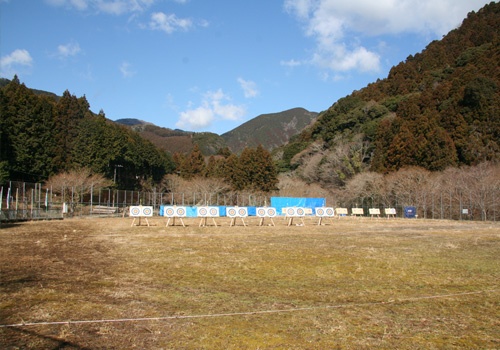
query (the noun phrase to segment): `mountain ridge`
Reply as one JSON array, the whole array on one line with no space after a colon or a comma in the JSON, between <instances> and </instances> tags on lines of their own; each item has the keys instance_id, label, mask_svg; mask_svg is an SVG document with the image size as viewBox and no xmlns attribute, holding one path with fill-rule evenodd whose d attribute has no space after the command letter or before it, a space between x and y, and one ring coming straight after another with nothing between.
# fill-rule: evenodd
<instances>
[{"instance_id":1,"label":"mountain ridge","mask_svg":"<svg viewBox=\"0 0 500 350\"><path fill-rule=\"evenodd\" d=\"M412 55L392 68L386 78L370 84L337 101L320 115L313 126L304 131L287 145L275 157L282 171L291 171L309 182L316 182L323 185L343 187L350 178L368 170L380 173L390 173L405 167L416 166L432 171L441 171L449 167L475 165L484 161L500 161L500 3L491 2L478 11L469 13L460 27L451 31L440 40L432 41L422 52Z\"/></svg>"},{"instance_id":2,"label":"mountain ridge","mask_svg":"<svg viewBox=\"0 0 500 350\"><path fill-rule=\"evenodd\" d=\"M138 119L128 118L115 120L115 122L130 128L152 142L158 147L165 149L168 153L188 153L193 149L194 143L197 143L202 153L207 156L216 154L218 150L227 146L233 153L240 154L245 147L254 148L261 144L266 150L271 151L285 143L294 135L300 132L317 118L318 113L310 112L303 108L297 107L282 112L262 114L221 135L209 132L194 132L160 127L148 122Z\"/></svg>"}]
</instances>

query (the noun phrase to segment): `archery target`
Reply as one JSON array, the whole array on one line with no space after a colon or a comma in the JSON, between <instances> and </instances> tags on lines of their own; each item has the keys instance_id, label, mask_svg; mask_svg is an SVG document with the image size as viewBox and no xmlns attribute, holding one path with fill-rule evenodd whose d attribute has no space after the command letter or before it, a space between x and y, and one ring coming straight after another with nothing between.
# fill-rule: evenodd
<instances>
[{"instance_id":1,"label":"archery target","mask_svg":"<svg viewBox=\"0 0 500 350\"><path fill-rule=\"evenodd\" d=\"M394 208L385 208L385 214L388 215L396 215L396 209Z\"/></svg>"},{"instance_id":2,"label":"archery target","mask_svg":"<svg viewBox=\"0 0 500 350\"><path fill-rule=\"evenodd\" d=\"M300 217L306 216L305 215L305 209L300 207L298 208L296 208L296 215Z\"/></svg>"},{"instance_id":3,"label":"archery target","mask_svg":"<svg viewBox=\"0 0 500 350\"><path fill-rule=\"evenodd\" d=\"M178 217L185 217L187 214L186 208L184 207L179 207L175 208L175 215Z\"/></svg>"},{"instance_id":4,"label":"archery target","mask_svg":"<svg viewBox=\"0 0 500 350\"><path fill-rule=\"evenodd\" d=\"M248 215L248 210L245 206L245 208L239 208L238 211L238 216L241 217L247 217Z\"/></svg>"},{"instance_id":5,"label":"archery target","mask_svg":"<svg viewBox=\"0 0 500 350\"><path fill-rule=\"evenodd\" d=\"M316 216L322 217L325 216L326 212L325 213L325 208L316 208Z\"/></svg>"},{"instance_id":6,"label":"archery target","mask_svg":"<svg viewBox=\"0 0 500 350\"><path fill-rule=\"evenodd\" d=\"M208 208L206 207L198 207L197 210L197 216L202 217L206 217L210 216L208 214Z\"/></svg>"},{"instance_id":7,"label":"archery target","mask_svg":"<svg viewBox=\"0 0 500 350\"><path fill-rule=\"evenodd\" d=\"M347 215L348 213L348 209L346 208L336 208L336 211L338 215Z\"/></svg>"},{"instance_id":8,"label":"archery target","mask_svg":"<svg viewBox=\"0 0 500 350\"><path fill-rule=\"evenodd\" d=\"M219 217L219 208L217 207L210 207L209 210L209 216L212 217Z\"/></svg>"},{"instance_id":9,"label":"archery target","mask_svg":"<svg viewBox=\"0 0 500 350\"><path fill-rule=\"evenodd\" d=\"M327 207L329 208L325 208L325 216L329 217L333 217L335 214L335 210L333 208Z\"/></svg>"},{"instance_id":10,"label":"archery target","mask_svg":"<svg viewBox=\"0 0 500 350\"><path fill-rule=\"evenodd\" d=\"M292 207L288 208L286 208L286 214L288 217L292 217L296 216L296 209Z\"/></svg>"},{"instance_id":11,"label":"archery target","mask_svg":"<svg viewBox=\"0 0 500 350\"><path fill-rule=\"evenodd\" d=\"M164 216L167 217L173 217L177 215L175 215L175 211L174 207L164 207Z\"/></svg>"},{"instance_id":12,"label":"archery target","mask_svg":"<svg viewBox=\"0 0 500 350\"><path fill-rule=\"evenodd\" d=\"M152 207L146 206L148 207L142 207L142 216L147 217L152 217L153 215L153 207Z\"/></svg>"},{"instance_id":13,"label":"archery target","mask_svg":"<svg viewBox=\"0 0 500 350\"><path fill-rule=\"evenodd\" d=\"M237 209L233 207L229 207L226 212L228 217L229 217L233 218L237 216Z\"/></svg>"},{"instance_id":14,"label":"archery target","mask_svg":"<svg viewBox=\"0 0 500 350\"><path fill-rule=\"evenodd\" d=\"M258 207L260 208L256 208L256 213L258 217L263 217L267 216L267 212L266 208L262 207Z\"/></svg>"},{"instance_id":15,"label":"archery target","mask_svg":"<svg viewBox=\"0 0 500 350\"><path fill-rule=\"evenodd\" d=\"M130 216L133 217L137 217L141 216L141 208L137 206L132 206L134 207L130 207Z\"/></svg>"},{"instance_id":16,"label":"archery target","mask_svg":"<svg viewBox=\"0 0 500 350\"><path fill-rule=\"evenodd\" d=\"M267 216L271 217L275 217L277 214L277 213L276 209L271 207L272 208L266 208L266 212Z\"/></svg>"},{"instance_id":17,"label":"archery target","mask_svg":"<svg viewBox=\"0 0 500 350\"><path fill-rule=\"evenodd\" d=\"M352 208L351 210L353 215L364 215L364 212L363 208Z\"/></svg>"}]
</instances>

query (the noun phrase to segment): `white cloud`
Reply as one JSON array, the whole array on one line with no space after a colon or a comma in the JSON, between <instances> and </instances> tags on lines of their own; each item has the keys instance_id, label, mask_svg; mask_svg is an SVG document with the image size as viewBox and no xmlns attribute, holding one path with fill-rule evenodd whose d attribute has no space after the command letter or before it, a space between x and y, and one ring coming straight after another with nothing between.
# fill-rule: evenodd
<instances>
[{"instance_id":1,"label":"white cloud","mask_svg":"<svg viewBox=\"0 0 500 350\"><path fill-rule=\"evenodd\" d=\"M179 121L176 124L176 126L182 129L189 129L198 130L207 127L211 125L214 119L214 112L210 107L202 106L195 109L189 110L185 112L181 112Z\"/></svg>"},{"instance_id":2,"label":"white cloud","mask_svg":"<svg viewBox=\"0 0 500 350\"><path fill-rule=\"evenodd\" d=\"M11 78L11 77L27 68L31 68L33 64L33 60L31 56L27 50L23 49L17 49L11 53L0 58L0 74L3 76Z\"/></svg>"},{"instance_id":3,"label":"white cloud","mask_svg":"<svg viewBox=\"0 0 500 350\"><path fill-rule=\"evenodd\" d=\"M58 48L58 54L61 58L65 58L70 56L74 56L78 54L81 50L79 44L76 42L71 42L65 45L59 45Z\"/></svg>"},{"instance_id":4,"label":"white cloud","mask_svg":"<svg viewBox=\"0 0 500 350\"><path fill-rule=\"evenodd\" d=\"M292 59L288 61L281 60L280 65L284 66L293 67L299 66L303 64L301 63L303 62Z\"/></svg>"},{"instance_id":5,"label":"white cloud","mask_svg":"<svg viewBox=\"0 0 500 350\"><path fill-rule=\"evenodd\" d=\"M311 62L335 71L346 71L350 70L371 71L379 70L380 58L378 54L361 45L356 41L347 39L357 36L371 37L381 35L397 35L403 33L413 33L425 35L441 36L459 25L468 12L478 9L485 5L485 0L428 0L412 1L380 0L376 1L368 0L284 0L284 6L288 13L293 14L304 26L304 31L306 35L314 39L316 43L316 51Z\"/></svg>"},{"instance_id":6,"label":"white cloud","mask_svg":"<svg viewBox=\"0 0 500 350\"><path fill-rule=\"evenodd\" d=\"M166 14L162 12L156 12L151 15L150 28L154 30L160 30L170 34L177 30L187 30L194 25L190 19L179 18L174 14Z\"/></svg>"},{"instance_id":7,"label":"white cloud","mask_svg":"<svg viewBox=\"0 0 500 350\"><path fill-rule=\"evenodd\" d=\"M238 78L238 81L242 89L243 89L245 98L250 98L258 96L260 92L257 88L256 83L252 81L247 81L241 78Z\"/></svg>"},{"instance_id":8,"label":"white cloud","mask_svg":"<svg viewBox=\"0 0 500 350\"><path fill-rule=\"evenodd\" d=\"M246 113L246 108L242 105L237 105L230 103L230 97L223 93L222 88L214 92L209 91L203 95L201 106L196 108L192 108L180 113L180 118L176 124L177 127L184 129L198 130L209 127L215 120L240 120ZM190 107L193 105L190 101Z\"/></svg>"},{"instance_id":9,"label":"white cloud","mask_svg":"<svg viewBox=\"0 0 500 350\"><path fill-rule=\"evenodd\" d=\"M129 78L135 75L136 73L132 68L131 64L125 61L120 64L119 68L124 78Z\"/></svg>"}]
</instances>

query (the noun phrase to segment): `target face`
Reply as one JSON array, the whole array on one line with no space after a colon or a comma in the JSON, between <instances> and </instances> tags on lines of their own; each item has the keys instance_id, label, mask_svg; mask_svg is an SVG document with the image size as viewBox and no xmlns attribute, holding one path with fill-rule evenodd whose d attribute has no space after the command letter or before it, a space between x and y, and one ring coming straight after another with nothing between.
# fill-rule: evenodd
<instances>
[{"instance_id":1,"label":"target face","mask_svg":"<svg viewBox=\"0 0 500 350\"><path fill-rule=\"evenodd\" d=\"M164 216L168 217L172 217L175 216L175 211L173 207L164 207Z\"/></svg>"},{"instance_id":2,"label":"target face","mask_svg":"<svg viewBox=\"0 0 500 350\"><path fill-rule=\"evenodd\" d=\"M135 217L139 217L141 213L141 211L140 207L135 206L130 208L130 216Z\"/></svg>"},{"instance_id":3,"label":"target face","mask_svg":"<svg viewBox=\"0 0 500 350\"><path fill-rule=\"evenodd\" d=\"M197 212L198 216L203 217L207 217L208 215L208 208L206 207L198 207L198 208Z\"/></svg>"},{"instance_id":4,"label":"target face","mask_svg":"<svg viewBox=\"0 0 500 350\"><path fill-rule=\"evenodd\" d=\"M227 209L227 216L228 216L232 218L236 217L237 216L237 212L236 208L235 208L232 207Z\"/></svg>"},{"instance_id":5,"label":"target face","mask_svg":"<svg viewBox=\"0 0 500 350\"><path fill-rule=\"evenodd\" d=\"M316 216L321 216L319 217L325 216L325 209L323 208L316 208Z\"/></svg>"},{"instance_id":6,"label":"target face","mask_svg":"<svg viewBox=\"0 0 500 350\"><path fill-rule=\"evenodd\" d=\"M213 207L209 208L209 216L214 217L218 217L219 215L219 208L217 207Z\"/></svg>"},{"instance_id":7,"label":"target face","mask_svg":"<svg viewBox=\"0 0 500 350\"><path fill-rule=\"evenodd\" d=\"M335 212L333 208L326 208L325 213L325 215L329 217L333 217L335 214Z\"/></svg>"},{"instance_id":8,"label":"target face","mask_svg":"<svg viewBox=\"0 0 500 350\"><path fill-rule=\"evenodd\" d=\"M300 217L305 216L305 212L304 208L296 208L296 215Z\"/></svg>"},{"instance_id":9,"label":"target face","mask_svg":"<svg viewBox=\"0 0 500 350\"><path fill-rule=\"evenodd\" d=\"M187 212L186 213L186 208L182 207L177 207L176 210L176 216L181 217L185 217Z\"/></svg>"},{"instance_id":10,"label":"target face","mask_svg":"<svg viewBox=\"0 0 500 350\"><path fill-rule=\"evenodd\" d=\"M142 210L142 216L149 217L153 216L153 208L151 207L143 207Z\"/></svg>"},{"instance_id":11,"label":"target face","mask_svg":"<svg viewBox=\"0 0 500 350\"><path fill-rule=\"evenodd\" d=\"M296 212L295 208L290 207L292 208L287 208L286 211L287 216L291 217L295 216Z\"/></svg>"},{"instance_id":12,"label":"target face","mask_svg":"<svg viewBox=\"0 0 500 350\"><path fill-rule=\"evenodd\" d=\"M336 211L338 215L347 215L348 213L348 209L346 208L337 208Z\"/></svg>"},{"instance_id":13,"label":"target face","mask_svg":"<svg viewBox=\"0 0 500 350\"><path fill-rule=\"evenodd\" d=\"M275 217L277 214L277 212L275 208L267 208L267 216L271 217Z\"/></svg>"},{"instance_id":14,"label":"target face","mask_svg":"<svg viewBox=\"0 0 500 350\"><path fill-rule=\"evenodd\" d=\"M256 211L257 216L260 217L265 217L266 215L266 208L257 208Z\"/></svg>"},{"instance_id":15,"label":"target face","mask_svg":"<svg viewBox=\"0 0 500 350\"><path fill-rule=\"evenodd\" d=\"M248 216L248 212L247 208L239 208L238 211L238 215L241 217L246 217Z\"/></svg>"}]
</instances>

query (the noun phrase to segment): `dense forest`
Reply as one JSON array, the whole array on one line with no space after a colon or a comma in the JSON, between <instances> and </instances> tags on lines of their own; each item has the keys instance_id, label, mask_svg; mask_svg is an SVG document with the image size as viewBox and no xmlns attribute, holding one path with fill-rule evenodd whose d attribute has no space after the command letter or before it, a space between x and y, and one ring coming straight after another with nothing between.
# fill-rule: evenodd
<instances>
[{"instance_id":1,"label":"dense forest","mask_svg":"<svg viewBox=\"0 0 500 350\"><path fill-rule=\"evenodd\" d=\"M135 131L106 119L103 111L96 115L90 111L90 107L85 96L78 98L65 91L62 98L29 89L15 78L0 89L0 112L2 117L0 121L0 183L10 180L16 181L60 183L63 179L78 178L84 173L88 179L101 179L92 175L101 175L114 183L117 188L130 189L148 189L161 184L167 174L173 174L187 180L198 178L210 178L224 182L226 190L270 191L277 189L277 172L270 153L260 145L255 149L245 148L239 157L231 153L227 147L220 148L216 156L205 157L196 142L190 152L175 152L172 158L164 149L159 148Z\"/></svg>"},{"instance_id":2,"label":"dense forest","mask_svg":"<svg viewBox=\"0 0 500 350\"><path fill-rule=\"evenodd\" d=\"M278 183L277 170L271 155L262 145L258 145L255 149L245 147L239 157L231 152L228 147L220 148L216 155L212 155L206 160L196 143L193 150L187 156L175 152L173 157L176 167L177 175L187 180L191 180L197 177L216 179L223 181L225 185L224 187L235 191L261 191L268 192L276 190Z\"/></svg>"},{"instance_id":3,"label":"dense forest","mask_svg":"<svg viewBox=\"0 0 500 350\"><path fill-rule=\"evenodd\" d=\"M136 133L108 121L102 111L96 115L90 111L90 107L85 96L78 98L65 91L62 97L58 98L44 94L38 94L28 88L16 77L0 90L0 182L11 180L34 182L41 182L47 180L53 174L77 168L89 168L93 173L102 174L108 178L115 180L118 188L135 188L145 181L160 182L164 175L174 170L174 164L170 156Z\"/></svg>"},{"instance_id":4,"label":"dense forest","mask_svg":"<svg viewBox=\"0 0 500 350\"><path fill-rule=\"evenodd\" d=\"M471 12L459 28L452 31L441 40L432 42L421 52L392 68L387 78L376 82L339 100L330 108L321 114L315 124L295 137L274 155L281 172L293 172L308 182L318 182L326 186L342 187L356 174L369 170L385 174L410 166L418 166L431 171L439 171L451 167L479 164L484 161L497 161L500 157L500 4L492 2L476 13Z\"/></svg>"}]
</instances>

